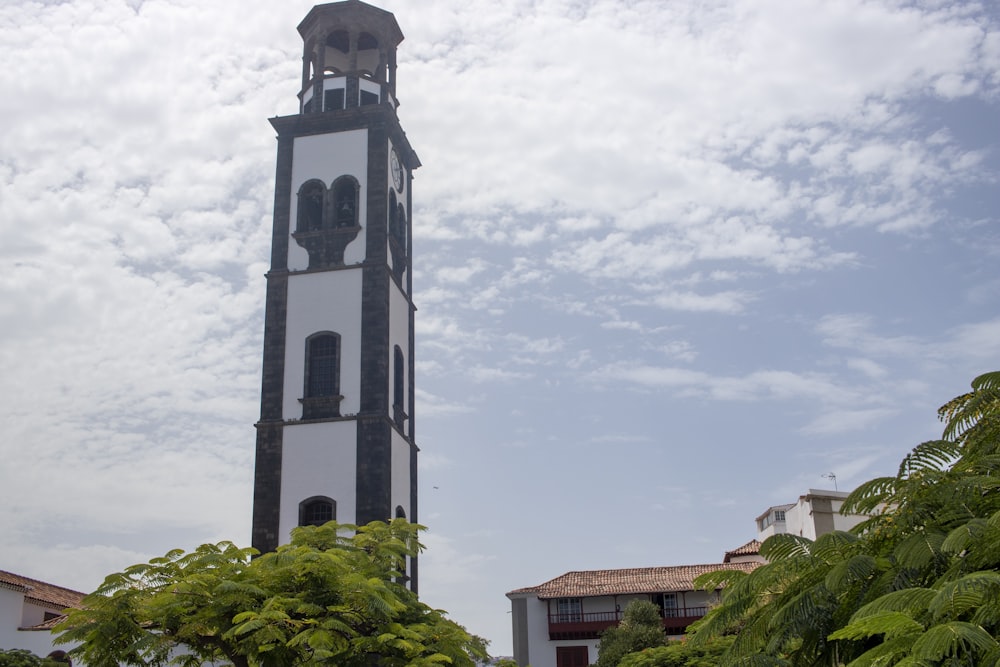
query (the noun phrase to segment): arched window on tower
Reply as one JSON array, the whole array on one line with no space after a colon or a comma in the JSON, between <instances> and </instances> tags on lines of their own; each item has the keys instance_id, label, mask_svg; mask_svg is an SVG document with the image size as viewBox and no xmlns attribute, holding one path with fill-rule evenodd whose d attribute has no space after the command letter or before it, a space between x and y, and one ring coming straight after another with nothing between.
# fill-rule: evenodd
<instances>
[{"instance_id":1,"label":"arched window on tower","mask_svg":"<svg viewBox=\"0 0 1000 667\"><path fill-rule=\"evenodd\" d=\"M301 232L319 231L323 226L323 204L326 192L326 188L322 181L313 179L305 182L300 188L298 194L298 200L296 230Z\"/></svg>"},{"instance_id":2,"label":"arched window on tower","mask_svg":"<svg viewBox=\"0 0 1000 667\"><path fill-rule=\"evenodd\" d=\"M396 239L404 253L406 249L406 237L407 221L405 209L402 204L397 205L396 222L396 226L393 232Z\"/></svg>"},{"instance_id":3,"label":"arched window on tower","mask_svg":"<svg viewBox=\"0 0 1000 667\"><path fill-rule=\"evenodd\" d=\"M320 526L328 522L336 519L336 502L331 498L324 496L315 496L302 501L299 505L299 526Z\"/></svg>"},{"instance_id":4,"label":"arched window on tower","mask_svg":"<svg viewBox=\"0 0 1000 667\"><path fill-rule=\"evenodd\" d=\"M358 226L358 202L360 186L352 176L342 176L334 182L332 189L334 224L338 227L353 227Z\"/></svg>"},{"instance_id":5,"label":"arched window on tower","mask_svg":"<svg viewBox=\"0 0 1000 667\"><path fill-rule=\"evenodd\" d=\"M390 233L395 224L397 200L396 194L391 189L389 194L388 221L388 225Z\"/></svg>"},{"instance_id":6,"label":"arched window on tower","mask_svg":"<svg viewBox=\"0 0 1000 667\"><path fill-rule=\"evenodd\" d=\"M311 336L307 341L307 367L306 396L311 398L335 396L338 392L338 376L339 336L332 333L322 333Z\"/></svg>"},{"instance_id":7,"label":"arched window on tower","mask_svg":"<svg viewBox=\"0 0 1000 667\"><path fill-rule=\"evenodd\" d=\"M404 409L405 391L405 363L402 351L399 346L394 346L393 400L393 418L398 428L402 430L407 416Z\"/></svg>"},{"instance_id":8,"label":"arched window on tower","mask_svg":"<svg viewBox=\"0 0 1000 667\"><path fill-rule=\"evenodd\" d=\"M340 335L332 332L319 332L306 339L306 356L304 388L304 398L299 400L303 405L303 419L310 419L339 416L339 403L342 398L339 394Z\"/></svg>"}]
</instances>

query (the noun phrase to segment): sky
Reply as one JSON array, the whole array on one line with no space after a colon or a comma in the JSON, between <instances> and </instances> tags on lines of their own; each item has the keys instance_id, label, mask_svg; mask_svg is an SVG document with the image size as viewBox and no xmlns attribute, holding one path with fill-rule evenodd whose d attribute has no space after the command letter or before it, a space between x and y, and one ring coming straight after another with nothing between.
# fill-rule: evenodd
<instances>
[{"instance_id":1,"label":"sky","mask_svg":"<svg viewBox=\"0 0 1000 667\"><path fill-rule=\"evenodd\" d=\"M893 474L909 449L942 433L935 411L980 373L1000 369L1000 11L993 2L918 0L384 0L406 36L398 51L399 118L423 165L415 174L413 230L420 522L428 527L420 569L420 597L491 642L494 655L512 654L508 591L541 583L570 570L711 563L756 536L754 517L813 488L849 490L871 478ZM267 118L296 113L303 45L295 27L311 7L309 0L7 0L0 10L0 568L88 592L108 574L172 550L225 539L249 546L255 431L259 402L265 275L269 254L276 141Z\"/></svg>"}]
</instances>

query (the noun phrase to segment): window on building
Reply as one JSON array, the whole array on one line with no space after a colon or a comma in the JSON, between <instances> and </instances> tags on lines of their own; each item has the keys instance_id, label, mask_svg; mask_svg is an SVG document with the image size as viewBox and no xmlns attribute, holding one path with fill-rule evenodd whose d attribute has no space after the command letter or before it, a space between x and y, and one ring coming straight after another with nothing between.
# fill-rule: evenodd
<instances>
[{"instance_id":1,"label":"window on building","mask_svg":"<svg viewBox=\"0 0 1000 667\"><path fill-rule=\"evenodd\" d=\"M339 395L339 358L340 336L334 333L324 332L309 337L306 342L306 398L333 397Z\"/></svg>"},{"instance_id":2,"label":"window on building","mask_svg":"<svg viewBox=\"0 0 1000 667\"><path fill-rule=\"evenodd\" d=\"M328 35L326 41L326 46L339 51L343 54L348 54L349 50L349 33L345 30L335 30Z\"/></svg>"},{"instance_id":3,"label":"window on building","mask_svg":"<svg viewBox=\"0 0 1000 667\"><path fill-rule=\"evenodd\" d=\"M341 110L344 108L345 96L345 91L342 87L324 91L324 111Z\"/></svg>"},{"instance_id":4,"label":"window on building","mask_svg":"<svg viewBox=\"0 0 1000 667\"><path fill-rule=\"evenodd\" d=\"M558 622L563 623L578 622L582 622L582 602L581 598L559 598L557 601L557 614Z\"/></svg>"},{"instance_id":5,"label":"window on building","mask_svg":"<svg viewBox=\"0 0 1000 667\"><path fill-rule=\"evenodd\" d=\"M360 90L360 106L375 105L379 104L379 94L365 90Z\"/></svg>"},{"instance_id":6,"label":"window on building","mask_svg":"<svg viewBox=\"0 0 1000 667\"><path fill-rule=\"evenodd\" d=\"M323 183L318 180L309 180L302 185L298 193L298 203L296 227L297 231L302 232L315 231L322 229L323 213L323 205L326 189Z\"/></svg>"},{"instance_id":7,"label":"window on building","mask_svg":"<svg viewBox=\"0 0 1000 667\"><path fill-rule=\"evenodd\" d=\"M336 519L336 502L330 498L323 496L315 496L301 502L299 506L299 526L319 526Z\"/></svg>"},{"instance_id":8,"label":"window on building","mask_svg":"<svg viewBox=\"0 0 1000 667\"><path fill-rule=\"evenodd\" d=\"M349 176L342 176L335 181L332 188L333 196L333 214L336 227L352 227L358 225L358 202L359 184L355 179Z\"/></svg>"},{"instance_id":9,"label":"window on building","mask_svg":"<svg viewBox=\"0 0 1000 667\"><path fill-rule=\"evenodd\" d=\"M766 514L763 518L758 521L758 530L763 530L777 522L784 522L786 518L784 510L772 510Z\"/></svg>"},{"instance_id":10,"label":"window on building","mask_svg":"<svg viewBox=\"0 0 1000 667\"><path fill-rule=\"evenodd\" d=\"M401 248L405 251L406 245L406 211L402 204L398 204L395 219L395 226L391 231Z\"/></svg>"},{"instance_id":11,"label":"window on building","mask_svg":"<svg viewBox=\"0 0 1000 667\"><path fill-rule=\"evenodd\" d=\"M588 646L560 646L556 647L556 667L586 667L590 664L588 652Z\"/></svg>"},{"instance_id":12,"label":"window on building","mask_svg":"<svg viewBox=\"0 0 1000 667\"><path fill-rule=\"evenodd\" d=\"M662 614L664 618L672 618L678 616L677 597L675 593L664 593L662 601Z\"/></svg>"},{"instance_id":13,"label":"window on building","mask_svg":"<svg viewBox=\"0 0 1000 667\"><path fill-rule=\"evenodd\" d=\"M405 364L403 354L399 346L394 346L394 386L393 405L402 407L405 393L405 387L404 383L405 379Z\"/></svg>"},{"instance_id":14,"label":"window on building","mask_svg":"<svg viewBox=\"0 0 1000 667\"><path fill-rule=\"evenodd\" d=\"M397 198L395 192L390 190L388 208L388 230L391 238L394 236L394 230L397 224Z\"/></svg>"}]
</instances>

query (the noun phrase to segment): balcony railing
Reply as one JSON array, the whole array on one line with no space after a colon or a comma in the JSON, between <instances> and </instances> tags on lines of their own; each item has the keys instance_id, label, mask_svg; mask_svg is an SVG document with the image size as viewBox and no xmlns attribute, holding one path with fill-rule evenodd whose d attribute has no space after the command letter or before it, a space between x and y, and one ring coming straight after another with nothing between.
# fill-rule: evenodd
<instances>
[{"instance_id":1,"label":"balcony railing","mask_svg":"<svg viewBox=\"0 0 1000 667\"><path fill-rule=\"evenodd\" d=\"M549 635L551 640L564 639L595 639L604 630L619 623L623 616L623 611L607 611L609 612L567 613L549 614ZM707 606L699 607L682 607L660 611L663 625L668 634L682 634L691 623L707 614Z\"/></svg>"}]
</instances>

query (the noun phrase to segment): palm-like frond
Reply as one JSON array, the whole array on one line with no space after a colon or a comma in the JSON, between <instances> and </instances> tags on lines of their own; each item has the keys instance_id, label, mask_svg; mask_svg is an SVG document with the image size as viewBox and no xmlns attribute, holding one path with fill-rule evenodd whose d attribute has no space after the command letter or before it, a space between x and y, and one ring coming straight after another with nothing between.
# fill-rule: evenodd
<instances>
[{"instance_id":1,"label":"palm-like frond","mask_svg":"<svg viewBox=\"0 0 1000 667\"><path fill-rule=\"evenodd\" d=\"M946 424L943 437L953 440L957 440L964 436L968 430L979 423L984 417L991 416L995 417L1000 406L1000 370L983 374L975 378L971 384L973 391L953 399L940 408L939 416Z\"/></svg>"},{"instance_id":2,"label":"palm-like frond","mask_svg":"<svg viewBox=\"0 0 1000 667\"><path fill-rule=\"evenodd\" d=\"M997 604L1000 600L1000 572L992 571L982 571L966 575L957 580L943 583L938 593L927 607L935 619L948 620L957 620L969 612L977 609L986 603Z\"/></svg>"},{"instance_id":3,"label":"palm-like frond","mask_svg":"<svg viewBox=\"0 0 1000 667\"><path fill-rule=\"evenodd\" d=\"M902 541L896 548L894 554L901 566L916 569L926 568L942 559L942 548L945 538L945 533L927 530L913 535Z\"/></svg>"},{"instance_id":4,"label":"palm-like frond","mask_svg":"<svg viewBox=\"0 0 1000 667\"><path fill-rule=\"evenodd\" d=\"M841 591L858 582L868 580L876 573L878 565L875 558L866 554L859 554L832 566L824 581L826 587L833 592Z\"/></svg>"},{"instance_id":5,"label":"palm-like frond","mask_svg":"<svg viewBox=\"0 0 1000 667\"><path fill-rule=\"evenodd\" d=\"M956 621L934 626L927 630L912 646L913 658L937 664L946 657L964 659L966 664L976 664L975 656L980 653L989 652L998 648L997 641L982 628L970 623Z\"/></svg>"},{"instance_id":6,"label":"palm-like frond","mask_svg":"<svg viewBox=\"0 0 1000 667\"><path fill-rule=\"evenodd\" d=\"M856 640L866 639L876 635L884 635L886 639L893 639L909 635L918 635L924 631L924 626L909 615L899 611L886 611L862 617L842 628L830 634L829 638L835 640L841 639Z\"/></svg>"},{"instance_id":7,"label":"palm-like frond","mask_svg":"<svg viewBox=\"0 0 1000 667\"><path fill-rule=\"evenodd\" d=\"M933 440L922 443L913 449L902 461L899 468L898 477L905 479L917 473L928 471L939 471L944 469L956 460L960 452L959 444L949 440Z\"/></svg>"},{"instance_id":8,"label":"palm-like frond","mask_svg":"<svg viewBox=\"0 0 1000 667\"><path fill-rule=\"evenodd\" d=\"M810 555L812 541L807 538L787 533L780 533L768 537L762 544L760 548L760 554L770 562L773 563L777 561Z\"/></svg>"},{"instance_id":9,"label":"palm-like frond","mask_svg":"<svg viewBox=\"0 0 1000 667\"><path fill-rule=\"evenodd\" d=\"M842 511L864 515L871 514L894 498L897 490L898 482L897 477L881 477L864 482L855 488L844 501Z\"/></svg>"},{"instance_id":10,"label":"palm-like frond","mask_svg":"<svg viewBox=\"0 0 1000 667\"><path fill-rule=\"evenodd\" d=\"M927 588L908 588L888 593L858 609L851 618L851 622L868 617L888 612L902 612L914 617L926 610L937 595L937 591Z\"/></svg>"}]
</instances>

